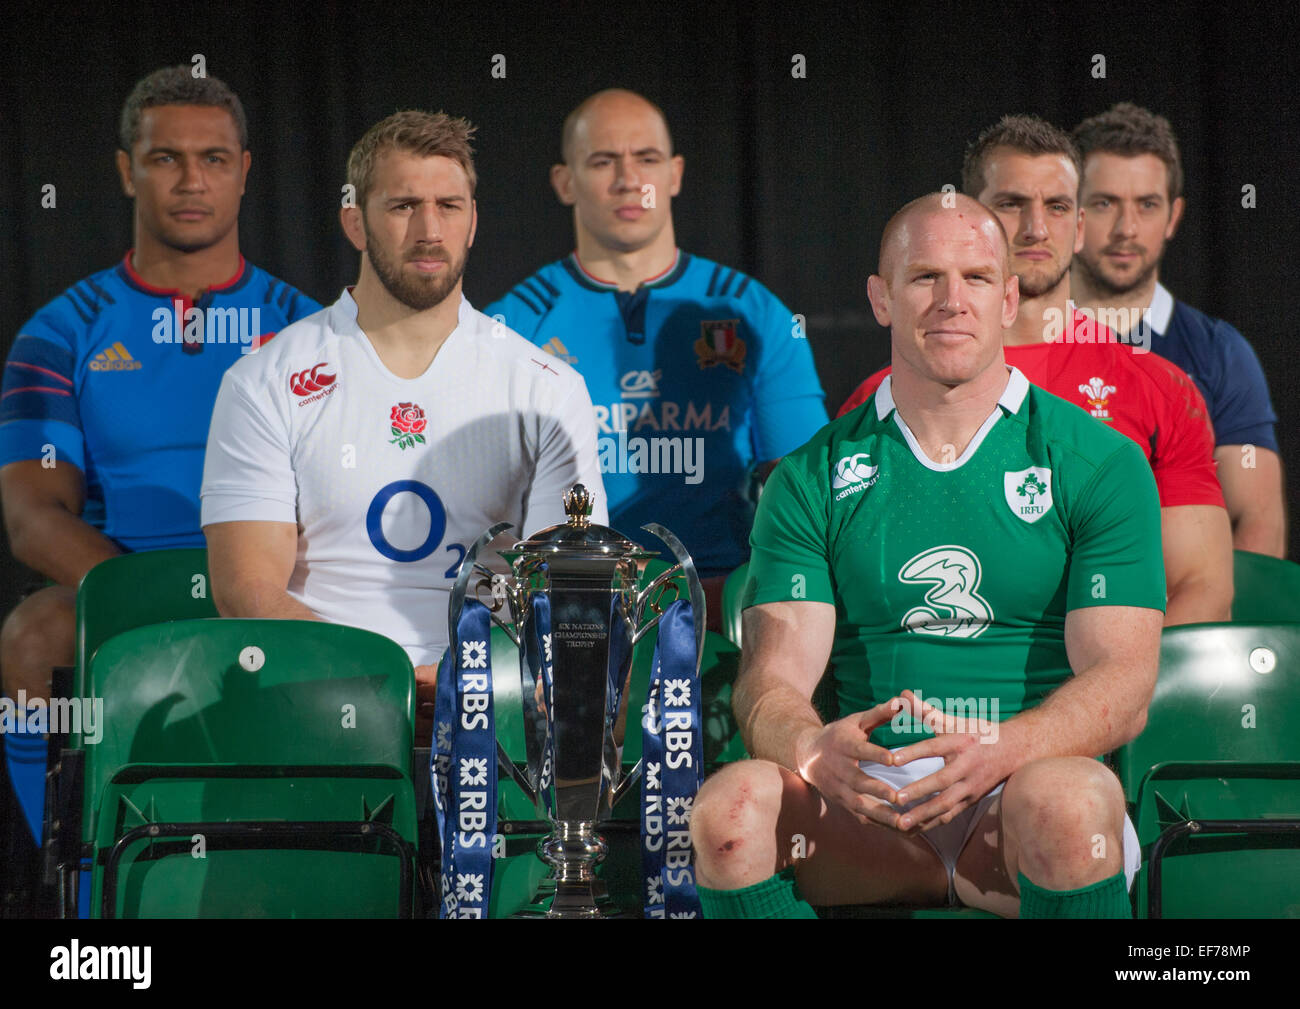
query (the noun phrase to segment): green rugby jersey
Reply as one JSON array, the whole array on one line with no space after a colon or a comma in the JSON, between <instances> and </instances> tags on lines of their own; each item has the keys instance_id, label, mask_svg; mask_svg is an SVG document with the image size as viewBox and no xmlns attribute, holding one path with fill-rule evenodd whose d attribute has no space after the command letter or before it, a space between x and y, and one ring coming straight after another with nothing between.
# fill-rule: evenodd
<instances>
[{"instance_id":1,"label":"green rugby jersey","mask_svg":"<svg viewBox=\"0 0 1300 1009\"><path fill-rule=\"evenodd\" d=\"M821 429L805 446L783 458L765 485L751 536L752 558L744 605L803 599L836 605L837 622L831 663L842 715L870 708L909 688L940 708L1000 720L1035 705L1071 675L1064 642L1065 615L1071 609L1105 604L1165 609L1159 499L1151 470L1137 445L1072 405L1028 383L1018 369L1010 368L1008 384L993 412L959 458L945 464L929 460L895 408L890 377L864 405ZM899 734L886 725L872 736L879 745L901 746L928 736L917 723Z\"/></svg>"}]
</instances>

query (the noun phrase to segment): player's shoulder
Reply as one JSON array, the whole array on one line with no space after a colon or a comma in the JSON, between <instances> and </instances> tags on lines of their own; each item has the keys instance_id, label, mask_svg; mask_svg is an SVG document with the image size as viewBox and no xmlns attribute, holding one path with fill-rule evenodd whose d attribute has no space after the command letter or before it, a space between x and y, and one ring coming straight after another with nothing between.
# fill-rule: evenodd
<instances>
[{"instance_id":1,"label":"player's shoulder","mask_svg":"<svg viewBox=\"0 0 1300 1009\"><path fill-rule=\"evenodd\" d=\"M485 306L483 313L491 317L501 315L509 322L522 325L526 319L541 319L551 312L566 292L573 286L571 278L564 267L563 260L558 260L547 264L512 287L498 299Z\"/></svg>"},{"instance_id":2,"label":"player's shoulder","mask_svg":"<svg viewBox=\"0 0 1300 1009\"><path fill-rule=\"evenodd\" d=\"M1195 386L1188 374L1177 364L1158 353L1144 350L1139 346L1120 345L1127 370L1128 370L1166 395L1185 395L1188 390L1194 390Z\"/></svg>"},{"instance_id":3,"label":"player's shoulder","mask_svg":"<svg viewBox=\"0 0 1300 1009\"><path fill-rule=\"evenodd\" d=\"M789 475L818 486L825 482L822 478L839 460L870 451L885 422L878 418L874 391L862 404L823 425L801 446L786 454L778 465L786 468Z\"/></svg>"},{"instance_id":4,"label":"player's shoulder","mask_svg":"<svg viewBox=\"0 0 1300 1009\"><path fill-rule=\"evenodd\" d=\"M1128 374L1144 385L1154 409L1160 411L1149 419L1158 426L1166 421L1173 425L1174 430L1185 433L1185 425L1206 425L1210 423L1208 407L1203 396L1190 376L1179 365L1159 354L1144 349L1140 346L1119 345Z\"/></svg>"},{"instance_id":5,"label":"player's shoulder","mask_svg":"<svg viewBox=\"0 0 1300 1009\"><path fill-rule=\"evenodd\" d=\"M319 364L327 371L331 352L336 358L341 327L345 327L348 313L343 298L333 304L285 326L254 350L241 356L226 372L227 381L248 388L262 388L281 384L285 376L295 371L310 370ZM352 326L356 327L354 310L351 315Z\"/></svg>"},{"instance_id":6,"label":"player's shoulder","mask_svg":"<svg viewBox=\"0 0 1300 1009\"><path fill-rule=\"evenodd\" d=\"M1146 461L1141 449L1132 439L1101 422L1073 403L1030 383L1022 408L1030 445L1041 445L1056 463L1081 470L1086 476L1105 466L1118 455L1133 454L1146 467Z\"/></svg>"},{"instance_id":7,"label":"player's shoulder","mask_svg":"<svg viewBox=\"0 0 1300 1009\"><path fill-rule=\"evenodd\" d=\"M312 298L290 283L275 276L265 269L245 260L245 282L243 286L250 300L258 302L276 312L288 322L293 322L307 317L321 310L322 306Z\"/></svg>"},{"instance_id":8,"label":"player's shoulder","mask_svg":"<svg viewBox=\"0 0 1300 1009\"><path fill-rule=\"evenodd\" d=\"M131 292L122 279L123 264L118 263L81 279L70 285L35 311L20 327L18 335L43 339L60 345L71 351L75 351L81 336L102 320L104 316L124 304Z\"/></svg>"},{"instance_id":9,"label":"player's shoulder","mask_svg":"<svg viewBox=\"0 0 1300 1009\"><path fill-rule=\"evenodd\" d=\"M683 266L683 276L695 296L717 301L732 302L738 306L765 309L774 304L780 304L780 300L761 282L740 270L697 255L682 252Z\"/></svg>"},{"instance_id":10,"label":"player's shoulder","mask_svg":"<svg viewBox=\"0 0 1300 1009\"><path fill-rule=\"evenodd\" d=\"M466 300L463 304L459 325L466 330L465 335L471 343L474 353L483 359L490 360L501 375L509 374L541 389L569 390L576 385L585 385L577 371L564 361L542 350L508 325L482 311L477 310Z\"/></svg>"},{"instance_id":11,"label":"player's shoulder","mask_svg":"<svg viewBox=\"0 0 1300 1009\"><path fill-rule=\"evenodd\" d=\"M1248 350L1252 353L1249 342L1241 332L1229 322L1210 315L1176 298L1166 338L1181 342L1192 356L1204 357L1206 353L1222 355Z\"/></svg>"}]
</instances>

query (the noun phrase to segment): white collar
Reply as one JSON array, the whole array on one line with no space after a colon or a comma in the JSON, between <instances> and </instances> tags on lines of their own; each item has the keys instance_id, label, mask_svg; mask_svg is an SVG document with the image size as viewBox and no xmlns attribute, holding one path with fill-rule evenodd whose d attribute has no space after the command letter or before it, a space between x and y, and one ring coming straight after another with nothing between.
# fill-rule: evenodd
<instances>
[{"instance_id":1,"label":"white collar","mask_svg":"<svg viewBox=\"0 0 1300 1009\"><path fill-rule=\"evenodd\" d=\"M945 472L958 469L972 457L996 422L1002 415L1000 407L1017 414L1026 397L1029 389L1028 379L1016 368L1008 365L1009 377L996 406L972 438L960 457L949 463L936 463L924 452L915 436L897 410L892 394L892 375L886 376L877 390L875 402L878 420L884 421L893 411L895 422L917 461L932 471Z\"/></svg>"},{"instance_id":2,"label":"white collar","mask_svg":"<svg viewBox=\"0 0 1300 1009\"><path fill-rule=\"evenodd\" d=\"M1150 304L1143 314L1143 323L1162 336L1167 333L1174 307L1174 300L1170 291L1157 281L1153 296Z\"/></svg>"},{"instance_id":3,"label":"white collar","mask_svg":"<svg viewBox=\"0 0 1300 1009\"><path fill-rule=\"evenodd\" d=\"M345 286L335 305L344 313L344 317L355 324L359 311L352 292L352 286ZM458 307L458 328L466 322L468 315L474 311L473 307L470 303L462 290L460 301Z\"/></svg>"},{"instance_id":4,"label":"white collar","mask_svg":"<svg viewBox=\"0 0 1300 1009\"><path fill-rule=\"evenodd\" d=\"M1008 365L1009 374L1007 383L998 401L998 405L1007 408L1012 414L1018 412L1029 390L1029 384L1022 372L1014 366ZM877 389L875 402L878 421L884 421L896 407L892 392L892 375L886 375Z\"/></svg>"},{"instance_id":5,"label":"white collar","mask_svg":"<svg viewBox=\"0 0 1300 1009\"><path fill-rule=\"evenodd\" d=\"M350 287L345 287L336 303L330 308L340 313L332 328L339 333L353 331L361 337L360 344L363 351L382 374L394 382L403 383L422 381L430 375L436 366L445 366L448 348L458 348L465 338L460 335L471 325L476 312L462 291L458 309L457 325L447 337L424 374L411 379L402 378L392 373L381 360L375 347L358 324L358 308Z\"/></svg>"}]
</instances>

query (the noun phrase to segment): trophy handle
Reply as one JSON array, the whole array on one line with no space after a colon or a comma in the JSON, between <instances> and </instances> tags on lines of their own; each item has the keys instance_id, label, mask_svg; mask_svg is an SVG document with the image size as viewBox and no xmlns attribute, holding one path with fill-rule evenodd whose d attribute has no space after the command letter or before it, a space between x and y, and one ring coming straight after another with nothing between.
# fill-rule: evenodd
<instances>
[{"instance_id":1,"label":"trophy handle","mask_svg":"<svg viewBox=\"0 0 1300 1009\"><path fill-rule=\"evenodd\" d=\"M469 549L463 559L451 591L449 601L449 646L456 645L455 637L457 624L467 594L468 584L476 569L485 574L492 574L477 563L477 554L502 532L512 528L511 523L501 522L494 525L484 532Z\"/></svg>"},{"instance_id":2,"label":"trophy handle","mask_svg":"<svg viewBox=\"0 0 1300 1009\"><path fill-rule=\"evenodd\" d=\"M617 806L639 780L645 758L641 757L629 771L625 773L613 791L610 801L610 808Z\"/></svg>"},{"instance_id":3,"label":"trophy handle","mask_svg":"<svg viewBox=\"0 0 1300 1009\"><path fill-rule=\"evenodd\" d=\"M668 529L656 523L649 523L640 528L657 537L667 545L677 564L655 578L637 597L635 606L634 625L638 625L647 603L654 605L651 594L679 574L684 574L687 580L694 621L696 648L696 677L702 664L707 619L705 598L702 585L691 556L679 539ZM645 758L640 758L622 778L614 789L610 804L611 808L619 803L639 780ZM633 645L660 622L662 614L658 613L650 622L636 628L632 640Z\"/></svg>"},{"instance_id":4,"label":"trophy handle","mask_svg":"<svg viewBox=\"0 0 1300 1009\"><path fill-rule=\"evenodd\" d=\"M705 628L707 620L704 591L692 558L682 543L670 530L656 523L649 523L641 527L666 543L678 565L661 574L637 597L637 617L638 622L651 590L680 572L686 576L693 611L696 646L696 671L697 675L702 662L705 639ZM634 642L659 621L659 616L638 630Z\"/></svg>"},{"instance_id":5,"label":"trophy handle","mask_svg":"<svg viewBox=\"0 0 1300 1009\"><path fill-rule=\"evenodd\" d=\"M492 573L477 562L477 555L500 534L512 527L510 523L502 522L494 525L484 532L465 554L450 594L449 607L449 649L457 649L456 630L460 613L463 608L468 591L469 582L476 572L490 577ZM540 800L538 792L514 763L497 740L498 770L506 769L509 776L523 791L525 795L535 804ZM523 646L516 631L498 617L494 609L489 614L491 621L505 633L515 647L522 652ZM507 596L506 602L514 618L514 600Z\"/></svg>"},{"instance_id":6,"label":"trophy handle","mask_svg":"<svg viewBox=\"0 0 1300 1009\"><path fill-rule=\"evenodd\" d=\"M521 789L529 800L537 807L540 803L540 794L538 790L523 772L521 772L498 739L497 744L497 754L498 776L500 778L502 769L505 769L510 779L514 781Z\"/></svg>"}]
</instances>

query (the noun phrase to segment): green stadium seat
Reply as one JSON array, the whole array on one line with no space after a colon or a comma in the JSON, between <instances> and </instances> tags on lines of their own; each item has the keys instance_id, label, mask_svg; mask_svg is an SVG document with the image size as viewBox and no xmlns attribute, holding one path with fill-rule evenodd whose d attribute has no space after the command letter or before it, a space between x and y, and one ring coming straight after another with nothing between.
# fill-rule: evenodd
<instances>
[{"instance_id":1,"label":"green stadium seat","mask_svg":"<svg viewBox=\"0 0 1300 1009\"><path fill-rule=\"evenodd\" d=\"M1300 917L1300 699L1300 625L1201 624L1170 628L1163 633L1159 676L1143 733L1116 753L1115 763L1143 849L1144 867L1135 885L1139 917Z\"/></svg>"},{"instance_id":2,"label":"green stadium seat","mask_svg":"<svg viewBox=\"0 0 1300 1009\"><path fill-rule=\"evenodd\" d=\"M1232 622L1258 624L1279 622L1300 623L1300 564L1249 551L1235 550L1234 555L1234 597L1232 605Z\"/></svg>"},{"instance_id":3,"label":"green stadium seat","mask_svg":"<svg viewBox=\"0 0 1300 1009\"><path fill-rule=\"evenodd\" d=\"M414 693L413 669L403 649L385 637L358 629L306 621L199 619L136 627L108 638L96 647L86 669L86 695L103 702L101 740L74 733L70 753L80 755L79 839L93 857L92 914L113 917L271 916L275 917L404 916L412 914L416 807L411 771Z\"/></svg>"},{"instance_id":4,"label":"green stadium seat","mask_svg":"<svg viewBox=\"0 0 1300 1009\"><path fill-rule=\"evenodd\" d=\"M206 550L197 548L135 552L108 559L92 568L82 579L77 592L77 639L76 644L77 684L80 688L86 664L103 642L126 630L173 620L218 617L210 590Z\"/></svg>"}]
</instances>

